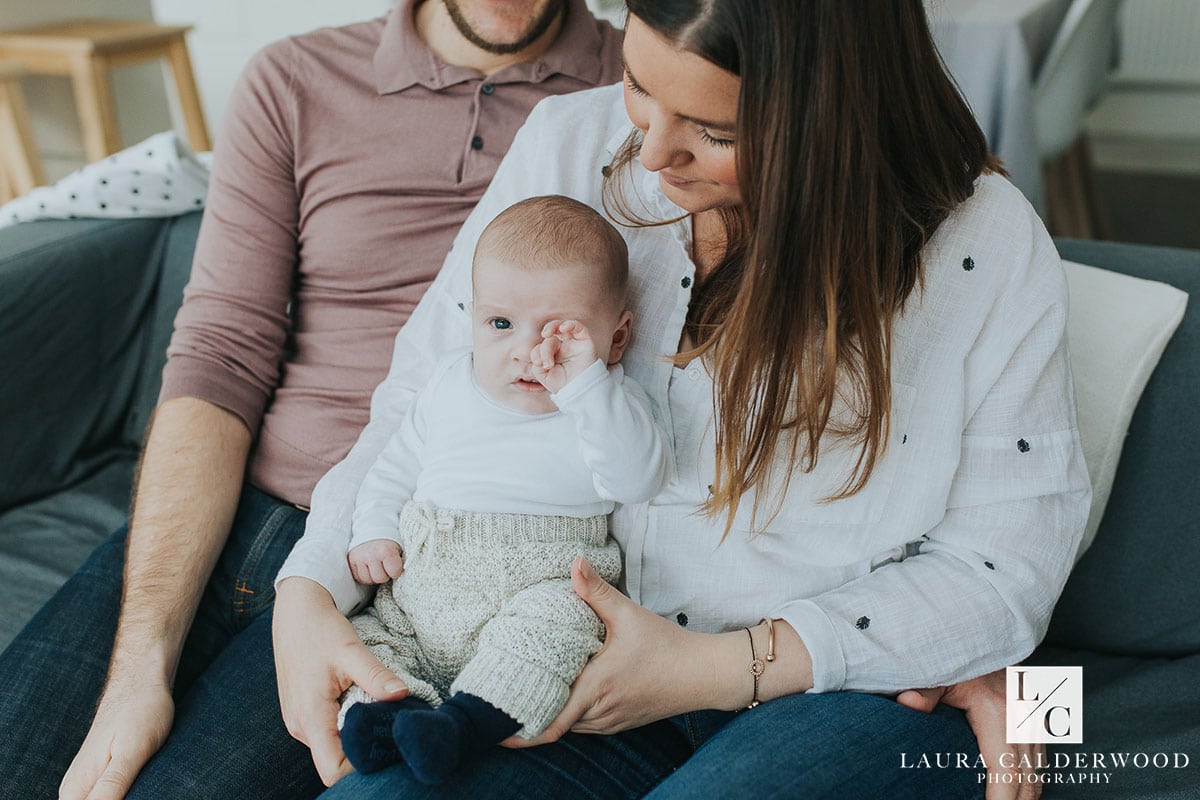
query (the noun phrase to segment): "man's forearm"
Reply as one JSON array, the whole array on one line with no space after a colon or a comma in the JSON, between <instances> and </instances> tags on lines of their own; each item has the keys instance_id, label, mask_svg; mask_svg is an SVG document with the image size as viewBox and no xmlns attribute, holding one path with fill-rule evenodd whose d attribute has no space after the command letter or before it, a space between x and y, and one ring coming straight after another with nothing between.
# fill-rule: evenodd
<instances>
[{"instance_id":1,"label":"man's forearm","mask_svg":"<svg viewBox=\"0 0 1200 800\"><path fill-rule=\"evenodd\" d=\"M207 402L192 398L176 398L161 404L155 415L139 469L127 546L123 596L109 680L137 672L139 679L162 680L166 686L172 685L180 653L206 583L227 538L240 493L252 436L238 417Z\"/></svg>"}]
</instances>

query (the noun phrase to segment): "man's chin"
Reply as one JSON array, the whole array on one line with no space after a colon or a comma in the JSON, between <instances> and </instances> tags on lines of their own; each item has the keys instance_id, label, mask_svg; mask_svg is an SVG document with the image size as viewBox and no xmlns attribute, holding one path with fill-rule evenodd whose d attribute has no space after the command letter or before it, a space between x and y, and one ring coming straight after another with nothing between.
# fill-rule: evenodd
<instances>
[{"instance_id":1,"label":"man's chin","mask_svg":"<svg viewBox=\"0 0 1200 800\"><path fill-rule=\"evenodd\" d=\"M507 55L521 52L538 40L550 27L565 7L565 0L553 0L547 4L540 15L536 18L522 31L516 32L500 41L494 34L487 34L476 29L467 18L460 5L463 0L443 0L450 17L460 34L476 47L494 55Z\"/></svg>"}]
</instances>

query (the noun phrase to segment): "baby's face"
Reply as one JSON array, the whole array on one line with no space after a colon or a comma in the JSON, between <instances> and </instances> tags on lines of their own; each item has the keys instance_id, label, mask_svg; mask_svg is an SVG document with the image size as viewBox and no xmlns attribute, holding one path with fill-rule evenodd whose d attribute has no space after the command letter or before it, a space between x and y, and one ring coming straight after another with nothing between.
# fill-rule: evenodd
<instances>
[{"instance_id":1,"label":"baby's face","mask_svg":"<svg viewBox=\"0 0 1200 800\"><path fill-rule=\"evenodd\" d=\"M542 341L541 332L548 321L574 319L588 327L598 357L608 362L613 356L612 345L622 309L606 295L606 289L593 270L583 266L539 270L518 267L481 255L475 265L473 281L472 326L473 366L476 381L494 400L524 413L546 413L556 411L547 389L533 378L530 360L531 350Z\"/></svg>"}]
</instances>

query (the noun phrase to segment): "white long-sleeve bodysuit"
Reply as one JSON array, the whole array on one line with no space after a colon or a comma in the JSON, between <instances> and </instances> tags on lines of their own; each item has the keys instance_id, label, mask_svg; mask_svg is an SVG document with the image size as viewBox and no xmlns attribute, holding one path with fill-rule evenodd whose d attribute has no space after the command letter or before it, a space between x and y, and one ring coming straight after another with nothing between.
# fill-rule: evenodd
<instances>
[{"instance_id":1,"label":"white long-sleeve bodysuit","mask_svg":"<svg viewBox=\"0 0 1200 800\"><path fill-rule=\"evenodd\" d=\"M608 368L598 360L551 397L560 411L543 414L520 413L490 398L474 380L469 349L451 353L440 365L365 478L356 500L351 547L377 538L397 541L404 550L405 570L398 579L380 588L373 607L352 620L365 644L409 685L411 695L436 705L442 697L461 691L481 697L522 724L522 736L537 736L562 708L573 680L602 640L602 624L570 588L570 563L582 554L605 579L616 583L622 570L619 549L607 533L607 517L615 502L641 502L654 495L670 476L670 455L655 426L646 394L616 366ZM348 693L343 707L369 699L357 686Z\"/></svg>"}]
</instances>

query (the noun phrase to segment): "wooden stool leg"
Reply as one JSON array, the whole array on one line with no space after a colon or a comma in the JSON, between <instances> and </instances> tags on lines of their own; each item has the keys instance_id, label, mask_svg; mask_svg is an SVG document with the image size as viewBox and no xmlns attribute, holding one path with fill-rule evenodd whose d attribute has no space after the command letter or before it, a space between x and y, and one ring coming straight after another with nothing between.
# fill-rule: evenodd
<instances>
[{"instance_id":1,"label":"wooden stool leg","mask_svg":"<svg viewBox=\"0 0 1200 800\"><path fill-rule=\"evenodd\" d=\"M185 39L180 35L178 39L173 41L168 50L168 57L175 83L177 95L187 131L191 148L197 152L211 151L211 145Z\"/></svg>"},{"instance_id":2,"label":"wooden stool leg","mask_svg":"<svg viewBox=\"0 0 1200 800\"><path fill-rule=\"evenodd\" d=\"M14 82L0 83L0 170L4 179L0 186L0 202L13 196L23 194L44 183L45 179L34 144L28 114L20 87Z\"/></svg>"},{"instance_id":3,"label":"wooden stool leg","mask_svg":"<svg viewBox=\"0 0 1200 800\"><path fill-rule=\"evenodd\" d=\"M72 79L77 108L80 119L85 153L89 162L99 161L120 149L120 137L117 128L107 60L99 56L78 58L72 65Z\"/></svg>"}]
</instances>

